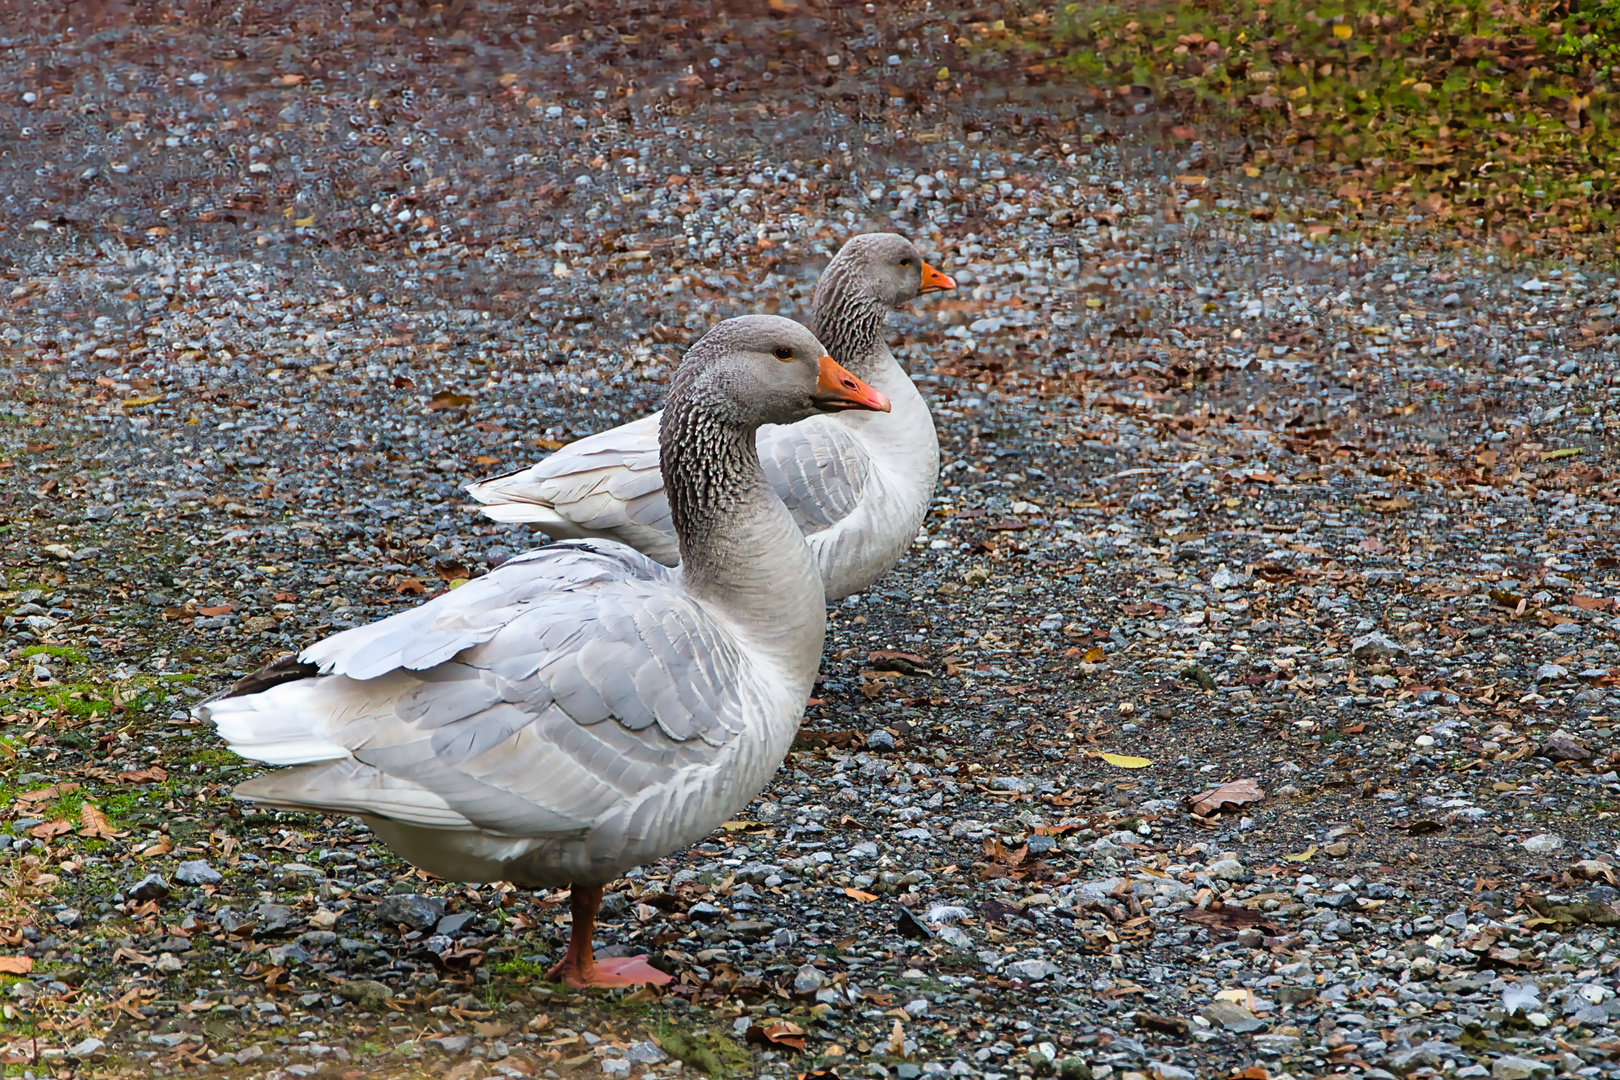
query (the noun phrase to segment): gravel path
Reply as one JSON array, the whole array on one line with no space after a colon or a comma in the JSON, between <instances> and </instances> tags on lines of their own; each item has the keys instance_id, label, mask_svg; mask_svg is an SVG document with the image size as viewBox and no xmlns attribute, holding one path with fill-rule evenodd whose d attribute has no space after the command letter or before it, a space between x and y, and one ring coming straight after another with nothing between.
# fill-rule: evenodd
<instances>
[{"instance_id":1,"label":"gravel path","mask_svg":"<svg viewBox=\"0 0 1620 1080\"><path fill-rule=\"evenodd\" d=\"M5 22L3 380L0 414L0 796L0 973L6 1061L33 1076L447 1077L641 1075L988 1077L1620 1076L1620 739L1619 373L1615 274L1574 261L1518 265L1417 232L1345 235L1305 197L1241 170L1241 151L1172 131L1141 103L1041 86L942 42L969 19L772 4L765 20L694 5L649 7L633 26L575 4L538 29L500 8L459 26L385 5L352 31L292 4L203 25L110 21L74 32ZM816 272L848 234L904 230L962 287L894 318L892 339L936 409L946 468L925 533L895 573L833 611L819 698L779 779L741 822L625 881L606 906L602 945L653 951L680 981L661 998L565 994L540 979L566 939L566 898L451 886L415 875L352 821L237 810L225 793L251 771L188 717L187 705L264 661L475 575L539 539L470 511L459 487L656 407L679 348L720 317L751 311L803 312Z\"/></svg>"}]
</instances>

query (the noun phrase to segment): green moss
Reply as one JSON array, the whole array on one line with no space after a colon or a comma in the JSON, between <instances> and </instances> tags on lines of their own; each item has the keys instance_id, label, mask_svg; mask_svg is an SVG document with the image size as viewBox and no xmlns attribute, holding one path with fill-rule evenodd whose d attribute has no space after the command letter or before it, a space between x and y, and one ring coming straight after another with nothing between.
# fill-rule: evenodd
<instances>
[{"instance_id":1,"label":"green moss","mask_svg":"<svg viewBox=\"0 0 1620 1080\"><path fill-rule=\"evenodd\" d=\"M81 650L70 646L60 645L37 645L24 648L20 655L25 658L43 655L78 663L86 662L88 658Z\"/></svg>"},{"instance_id":2,"label":"green moss","mask_svg":"<svg viewBox=\"0 0 1620 1080\"><path fill-rule=\"evenodd\" d=\"M723 1078L735 1075L746 1075L751 1069L752 1062L749 1054L740 1044L717 1030L709 1028L682 1028L665 1019L655 1030L659 1044L666 1053L682 1062L685 1066L699 1069L712 1077Z\"/></svg>"},{"instance_id":3,"label":"green moss","mask_svg":"<svg viewBox=\"0 0 1620 1080\"><path fill-rule=\"evenodd\" d=\"M1613 228L1620 167L1620 125L1604 105L1620 67L1620 0L1559 0L1549 4L1505 5L1489 0L1200 0L1126 0L1107 4L1070 3L995 24L969 24L957 39L979 58L996 51L1038 61L1098 87L1145 86L1207 139L1206 129L1224 126L1247 133L1254 157L1245 164L1252 179L1274 169L1314 173L1349 221L1393 210L1396 222L1412 213L1448 222L1464 234L1543 233L1569 240Z\"/></svg>"}]
</instances>

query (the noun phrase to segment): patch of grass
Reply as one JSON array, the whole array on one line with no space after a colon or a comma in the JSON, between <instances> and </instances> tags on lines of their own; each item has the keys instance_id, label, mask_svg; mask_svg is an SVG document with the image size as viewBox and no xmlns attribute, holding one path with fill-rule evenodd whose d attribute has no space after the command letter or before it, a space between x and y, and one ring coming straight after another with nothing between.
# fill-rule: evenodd
<instances>
[{"instance_id":1,"label":"patch of grass","mask_svg":"<svg viewBox=\"0 0 1620 1080\"><path fill-rule=\"evenodd\" d=\"M752 1061L747 1051L733 1039L712 1028L681 1028L666 1020L660 1022L656 1030L659 1045L666 1053L682 1062L684 1066L700 1069L711 1077L724 1078L736 1075L746 1075L751 1068Z\"/></svg>"},{"instance_id":2,"label":"patch of grass","mask_svg":"<svg viewBox=\"0 0 1620 1080\"><path fill-rule=\"evenodd\" d=\"M35 645L24 648L20 654L23 659L41 655L78 663L86 662L88 658L85 653L74 647L63 645Z\"/></svg>"},{"instance_id":3,"label":"patch of grass","mask_svg":"<svg viewBox=\"0 0 1620 1080\"><path fill-rule=\"evenodd\" d=\"M1620 126L1604 103L1620 76L1620 0L1410 0L1194 0L1124 0L1109 4L1070 3L981 33L980 48L1052 54L1056 66L1097 86L1137 85L1152 89L1194 125L1235 128L1253 148L1245 169L1253 178L1272 165L1316 173L1350 217L1391 210L1398 221L1413 213L1445 221L1466 234L1494 234L1512 246L1533 247L1529 232L1562 239L1611 230L1615 222Z\"/></svg>"}]
</instances>

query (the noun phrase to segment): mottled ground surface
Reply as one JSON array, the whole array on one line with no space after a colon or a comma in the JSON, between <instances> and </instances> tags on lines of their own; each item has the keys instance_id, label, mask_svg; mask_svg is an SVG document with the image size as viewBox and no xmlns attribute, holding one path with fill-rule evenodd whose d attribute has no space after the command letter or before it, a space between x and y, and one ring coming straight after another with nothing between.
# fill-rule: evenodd
<instances>
[{"instance_id":1,"label":"mottled ground surface","mask_svg":"<svg viewBox=\"0 0 1620 1080\"><path fill-rule=\"evenodd\" d=\"M0 723L3 1028L11 1070L40 1075L387 1076L721 1075L1214 1077L1619 1075L1615 866L1620 819L1620 567L1615 536L1620 398L1614 272L1572 260L1522 264L1401 228L1347 236L1288 190L1234 169L1242 150L1161 122L1148 103L1046 84L944 42L997 13L825 11L772 2L768 16L740 8L368 9L75 10L72 29L35 11L0 21L4 406L0 408ZM454 886L417 876L352 821L237 810L228 789L257 768L232 757L187 707L262 662L440 591L543 539L469 511L459 486L656 407L679 349L722 316L803 310L817 271L849 234L903 230L962 286L893 319L893 342L935 407L945 464L933 516L902 566L832 614L822 685L797 749L745 820L621 883L599 944L651 951L679 980L665 995L570 995L542 981L567 932L566 897Z\"/></svg>"}]
</instances>

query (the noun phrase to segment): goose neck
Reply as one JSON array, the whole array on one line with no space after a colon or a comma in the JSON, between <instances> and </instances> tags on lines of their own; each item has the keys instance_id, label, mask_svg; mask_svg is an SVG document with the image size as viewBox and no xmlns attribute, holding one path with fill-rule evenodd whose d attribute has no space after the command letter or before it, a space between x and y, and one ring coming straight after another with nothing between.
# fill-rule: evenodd
<instances>
[{"instance_id":1,"label":"goose neck","mask_svg":"<svg viewBox=\"0 0 1620 1080\"><path fill-rule=\"evenodd\" d=\"M757 425L737 423L699 401L672 398L661 417L660 458L672 519L680 547L683 580L689 592L715 606L747 630L754 644L764 652L778 654L792 672L807 666L812 675L818 661L825 616L821 581L799 529L763 474L756 448Z\"/></svg>"}]
</instances>

